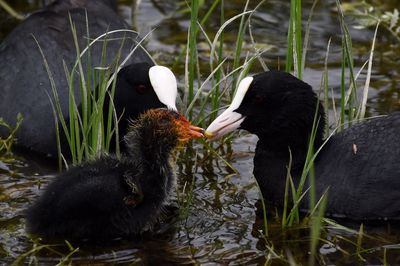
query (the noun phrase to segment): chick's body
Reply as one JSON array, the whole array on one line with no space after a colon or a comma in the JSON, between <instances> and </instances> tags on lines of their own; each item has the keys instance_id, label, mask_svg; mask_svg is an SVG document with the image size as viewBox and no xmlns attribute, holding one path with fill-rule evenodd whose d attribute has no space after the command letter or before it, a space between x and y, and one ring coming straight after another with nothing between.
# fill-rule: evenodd
<instances>
[{"instance_id":1,"label":"chick's body","mask_svg":"<svg viewBox=\"0 0 400 266\"><path fill-rule=\"evenodd\" d=\"M166 182L169 179L174 179L170 166L164 166L164 171L152 172L148 164L126 158L118 159L113 156L105 156L98 160L75 167L57 177L56 181L49 185L46 192L29 211L28 218L28 230L50 238L54 237L65 236L72 239L81 238L109 238L125 236L141 233L150 228L162 211L162 206L171 191L172 182ZM134 182L139 189L133 192L128 182ZM144 196L142 191L147 191Z\"/></svg>"},{"instance_id":2,"label":"chick's body","mask_svg":"<svg viewBox=\"0 0 400 266\"><path fill-rule=\"evenodd\" d=\"M59 175L47 188L41 197L27 212L27 228L28 232L50 238L83 239L108 239L141 234L152 227L162 213L163 207L174 187L175 179L172 163L172 151L191 137L200 136L187 120L175 112L162 109L148 111L132 124L128 133L125 137L129 153L119 158L109 155L73 168Z\"/></svg>"}]
</instances>

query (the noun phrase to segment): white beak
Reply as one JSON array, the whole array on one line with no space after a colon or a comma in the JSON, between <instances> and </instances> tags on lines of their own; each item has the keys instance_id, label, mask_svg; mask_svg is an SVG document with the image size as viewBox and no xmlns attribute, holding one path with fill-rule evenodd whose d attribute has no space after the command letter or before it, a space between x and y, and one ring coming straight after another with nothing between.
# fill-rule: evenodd
<instances>
[{"instance_id":1,"label":"white beak","mask_svg":"<svg viewBox=\"0 0 400 266\"><path fill-rule=\"evenodd\" d=\"M172 110L177 111L176 105L177 89L177 83L176 78L172 71L168 68L163 66L152 66L149 71L149 78L152 86L157 96L161 103L166 104L167 108Z\"/></svg>"},{"instance_id":2,"label":"white beak","mask_svg":"<svg viewBox=\"0 0 400 266\"><path fill-rule=\"evenodd\" d=\"M208 128L206 129L205 136L211 140L214 140L219 138L233 131L238 128L245 118L245 117L238 113L230 110L228 108L210 124Z\"/></svg>"},{"instance_id":3,"label":"white beak","mask_svg":"<svg viewBox=\"0 0 400 266\"><path fill-rule=\"evenodd\" d=\"M245 96L245 95L253 80L253 77L246 77L241 81L239 85L235 96L230 106L212 122L206 130L205 135L208 138L212 140L217 139L231 132L240 127L241 123L243 122L246 117L234 111L239 107Z\"/></svg>"}]
</instances>

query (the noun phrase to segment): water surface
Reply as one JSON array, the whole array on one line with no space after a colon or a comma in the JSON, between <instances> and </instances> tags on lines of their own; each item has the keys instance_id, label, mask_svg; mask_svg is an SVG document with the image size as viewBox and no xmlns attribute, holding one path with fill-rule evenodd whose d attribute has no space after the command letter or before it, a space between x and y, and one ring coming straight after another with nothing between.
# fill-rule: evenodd
<instances>
[{"instance_id":1,"label":"water surface","mask_svg":"<svg viewBox=\"0 0 400 266\"><path fill-rule=\"evenodd\" d=\"M306 264L308 259L309 232L306 227L282 231L279 224L273 217L269 217L269 238L264 238L260 232L263 228L262 220L255 214L260 195L252 177L254 148L257 140L254 136L242 132L237 134L223 156L239 173L234 173L221 159L204 162L201 145L195 144L196 155L186 156L177 163L180 193L194 181L193 199L186 218L173 217L157 228L157 234L145 235L141 241L111 242L104 246L83 246L70 257L77 265L118 263L161 264L260 264L268 261L274 264L287 264L280 256L287 258L291 254L296 262ZM0 159L0 264L8 264L33 248L34 244L24 230L23 210L36 199L48 182L52 180L57 171L53 163L26 155L16 155ZM186 42L189 17L175 1L144 0L134 9L131 1L119 1L120 14L131 24L144 35L152 28L157 28L147 42L146 46L157 62L172 67ZM382 264L385 256L390 265L400 263L399 227L394 224L376 227L369 226L363 229L372 237L364 236L357 250L357 233L326 226L318 247L319 262L323 264ZM332 38L329 60L329 85L336 100L340 97L341 34L334 1L320 1L316 8L311 28L311 38L304 79L317 89L320 85L328 39ZM380 30L374 60L368 106L368 115L386 114L400 109L400 69L398 65L400 58L399 45L386 30ZM262 57L270 68L284 68L286 35L289 12L289 1L267 1L253 16L251 24L254 37L257 43L273 47ZM374 28L360 30L350 27L353 39L355 65L359 69L368 57ZM55 265L62 257L71 252L63 243L50 249L45 249L26 259L44 265ZM22 14L26 15L50 1L19 0L10 2ZM19 23L0 10L0 41ZM225 34L227 56L233 50L237 32L237 24L233 24ZM245 1L226 1L226 18L231 17L243 10ZM220 26L218 15L212 17L205 29L212 38ZM390 12L396 7L397 1L373 1ZM207 76L208 49L200 49L199 55L205 67L203 78ZM182 86L184 78L182 64L175 65L174 70ZM304 17L308 15L312 1L304 1ZM261 71L260 66L254 66L253 72ZM257 1L250 1L250 8L254 7ZM350 26L355 24L354 20L348 19ZM358 225L347 225L358 230ZM363 72L360 79L366 78ZM277 254L270 250L271 245Z\"/></svg>"}]
</instances>

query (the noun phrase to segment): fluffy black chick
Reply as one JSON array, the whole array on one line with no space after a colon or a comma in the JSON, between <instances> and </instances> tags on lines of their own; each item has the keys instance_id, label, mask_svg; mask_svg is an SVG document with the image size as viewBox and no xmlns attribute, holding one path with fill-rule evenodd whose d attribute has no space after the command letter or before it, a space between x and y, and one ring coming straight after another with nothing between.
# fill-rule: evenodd
<instances>
[{"instance_id":1,"label":"fluffy black chick","mask_svg":"<svg viewBox=\"0 0 400 266\"><path fill-rule=\"evenodd\" d=\"M164 205L172 191L175 183L173 164L173 151L192 138L202 137L201 129L193 126L181 115L174 111L165 109L154 109L146 112L130 125L128 134L124 137L129 153L120 158L108 155L72 168L61 174L48 186L40 197L26 212L27 229L29 233L51 239L88 240L123 238L138 235L150 229L160 216Z\"/></svg>"}]
</instances>

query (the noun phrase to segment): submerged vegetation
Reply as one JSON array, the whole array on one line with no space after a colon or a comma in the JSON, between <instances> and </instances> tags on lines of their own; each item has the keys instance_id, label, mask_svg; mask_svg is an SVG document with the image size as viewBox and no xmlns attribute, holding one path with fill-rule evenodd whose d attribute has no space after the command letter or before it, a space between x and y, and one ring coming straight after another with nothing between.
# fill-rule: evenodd
<instances>
[{"instance_id":1,"label":"submerged vegetation","mask_svg":"<svg viewBox=\"0 0 400 266\"><path fill-rule=\"evenodd\" d=\"M9 131L9 135L5 138L0 138L0 155L3 154L7 154L11 153L13 145L15 141L15 135L21 124L23 119L21 114L17 114L16 122L15 126L12 126L7 123L4 119L0 118L0 127L4 127L5 128Z\"/></svg>"},{"instance_id":2,"label":"submerged vegetation","mask_svg":"<svg viewBox=\"0 0 400 266\"><path fill-rule=\"evenodd\" d=\"M229 103L233 96L240 80L251 73L253 68L267 70L268 67L263 57L270 47L259 47L252 33L252 16L265 1L261 1L256 7L250 8L250 0L246 1L241 12L227 17L224 0L217 0L209 7L199 0L192 0L185 10L190 10L190 23L187 42L181 56L176 59L176 66L184 65L183 111L194 124L205 127L215 118L219 110ZM313 187L307 188L303 187L307 179L313 184L313 163L319 151L313 151L313 141L319 121L315 117L313 131L299 187L295 187L290 175L290 164L286 178L286 195L284 209L272 217L266 214L271 207L261 198L262 223L257 236L263 245L265 266L277 262L284 264L325 264L321 250L330 249L344 253L355 261L364 262L364 254L371 251L363 248L364 242L374 238L366 234L362 224L357 231L350 229L324 217L325 205L329 196L329 191L320 198L315 198ZM77 47L77 62L73 69L64 68L73 92L73 77L79 72L81 94L85 99L82 110L78 110L73 93L70 93L70 121L63 120L57 97L57 90L53 86L53 102L55 119L60 127L59 132L66 136L74 164L92 158L109 149L113 136L117 150L121 137L116 129L118 118L110 105L106 120L102 111L105 98L113 96L115 87L115 73L120 66L124 58L117 58L111 69L92 69L88 71L81 66L81 59L84 55L90 57L90 49L81 52ZM375 44L379 25L382 25L398 39L400 26L398 20L398 11L388 12L381 11L377 13L368 4L351 9L356 16L363 15L363 19L357 20L362 25L375 28L367 59L362 66L354 64L353 46L350 31L346 23L343 9L350 10L348 5L343 6L338 0L336 5L341 32L340 100L333 99L328 79L331 38L326 44L326 54L320 82L320 98L324 108L332 114L327 119L326 137L331 136L331 132L338 131L365 117ZM314 1L306 24L302 11L302 4L300 0L291 0L290 16L288 19L287 52L283 68L300 78L304 77L309 43L312 42L311 29L314 9L318 4L318 0ZM183 168L189 173L202 167L207 170L208 165L223 164L232 173L238 172L222 154L229 153L234 137L230 136L215 144L205 142L188 148L186 153L181 153L180 161ZM58 265L69 264L71 257L79 250L68 243L60 245L69 247L68 252L61 253L50 245L43 245L36 243L31 250L23 254L15 261L16 265L26 262L37 264L37 258L43 251L62 258ZM193 206L196 181L195 175L191 174L177 192L181 215L180 219L187 222ZM10 151L12 143L12 137L21 122L21 118L14 129L0 121L0 125L7 126L10 130L10 139L0 141L0 150ZM207 25L210 15L219 15L219 30L208 34ZM308 215L301 216L298 208L300 201L305 197L312 197ZM387 264L387 250L393 248L383 245L375 249L383 250L380 262ZM226 38L225 33L233 28L238 35L234 42ZM105 53L106 51L108 33L91 42L87 46L103 38ZM209 59L204 61L200 55L204 50L204 42ZM89 81L96 77L100 81L99 86L94 86ZM332 231L344 232L342 237L335 236ZM304 253L300 254L290 248L296 248ZM60 163L65 162L60 151ZM360 79L364 75L366 80L362 83ZM309 246L306 251L304 242ZM294 202L291 207L288 202ZM109 121L105 125L102 121ZM72 32L74 27L71 21ZM336 244L341 243L344 247Z\"/></svg>"},{"instance_id":3,"label":"submerged vegetation","mask_svg":"<svg viewBox=\"0 0 400 266\"><path fill-rule=\"evenodd\" d=\"M396 7L392 10L383 10L381 6L377 5L375 6L369 3L363 1L359 3L346 3L342 5L343 10L350 16L353 17L358 25L360 25L356 27L361 29L365 28L374 27L379 21L382 25L387 31L391 33L393 37L397 39L398 43L400 40L400 30L399 11Z\"/></svg>"}]
</instances>

